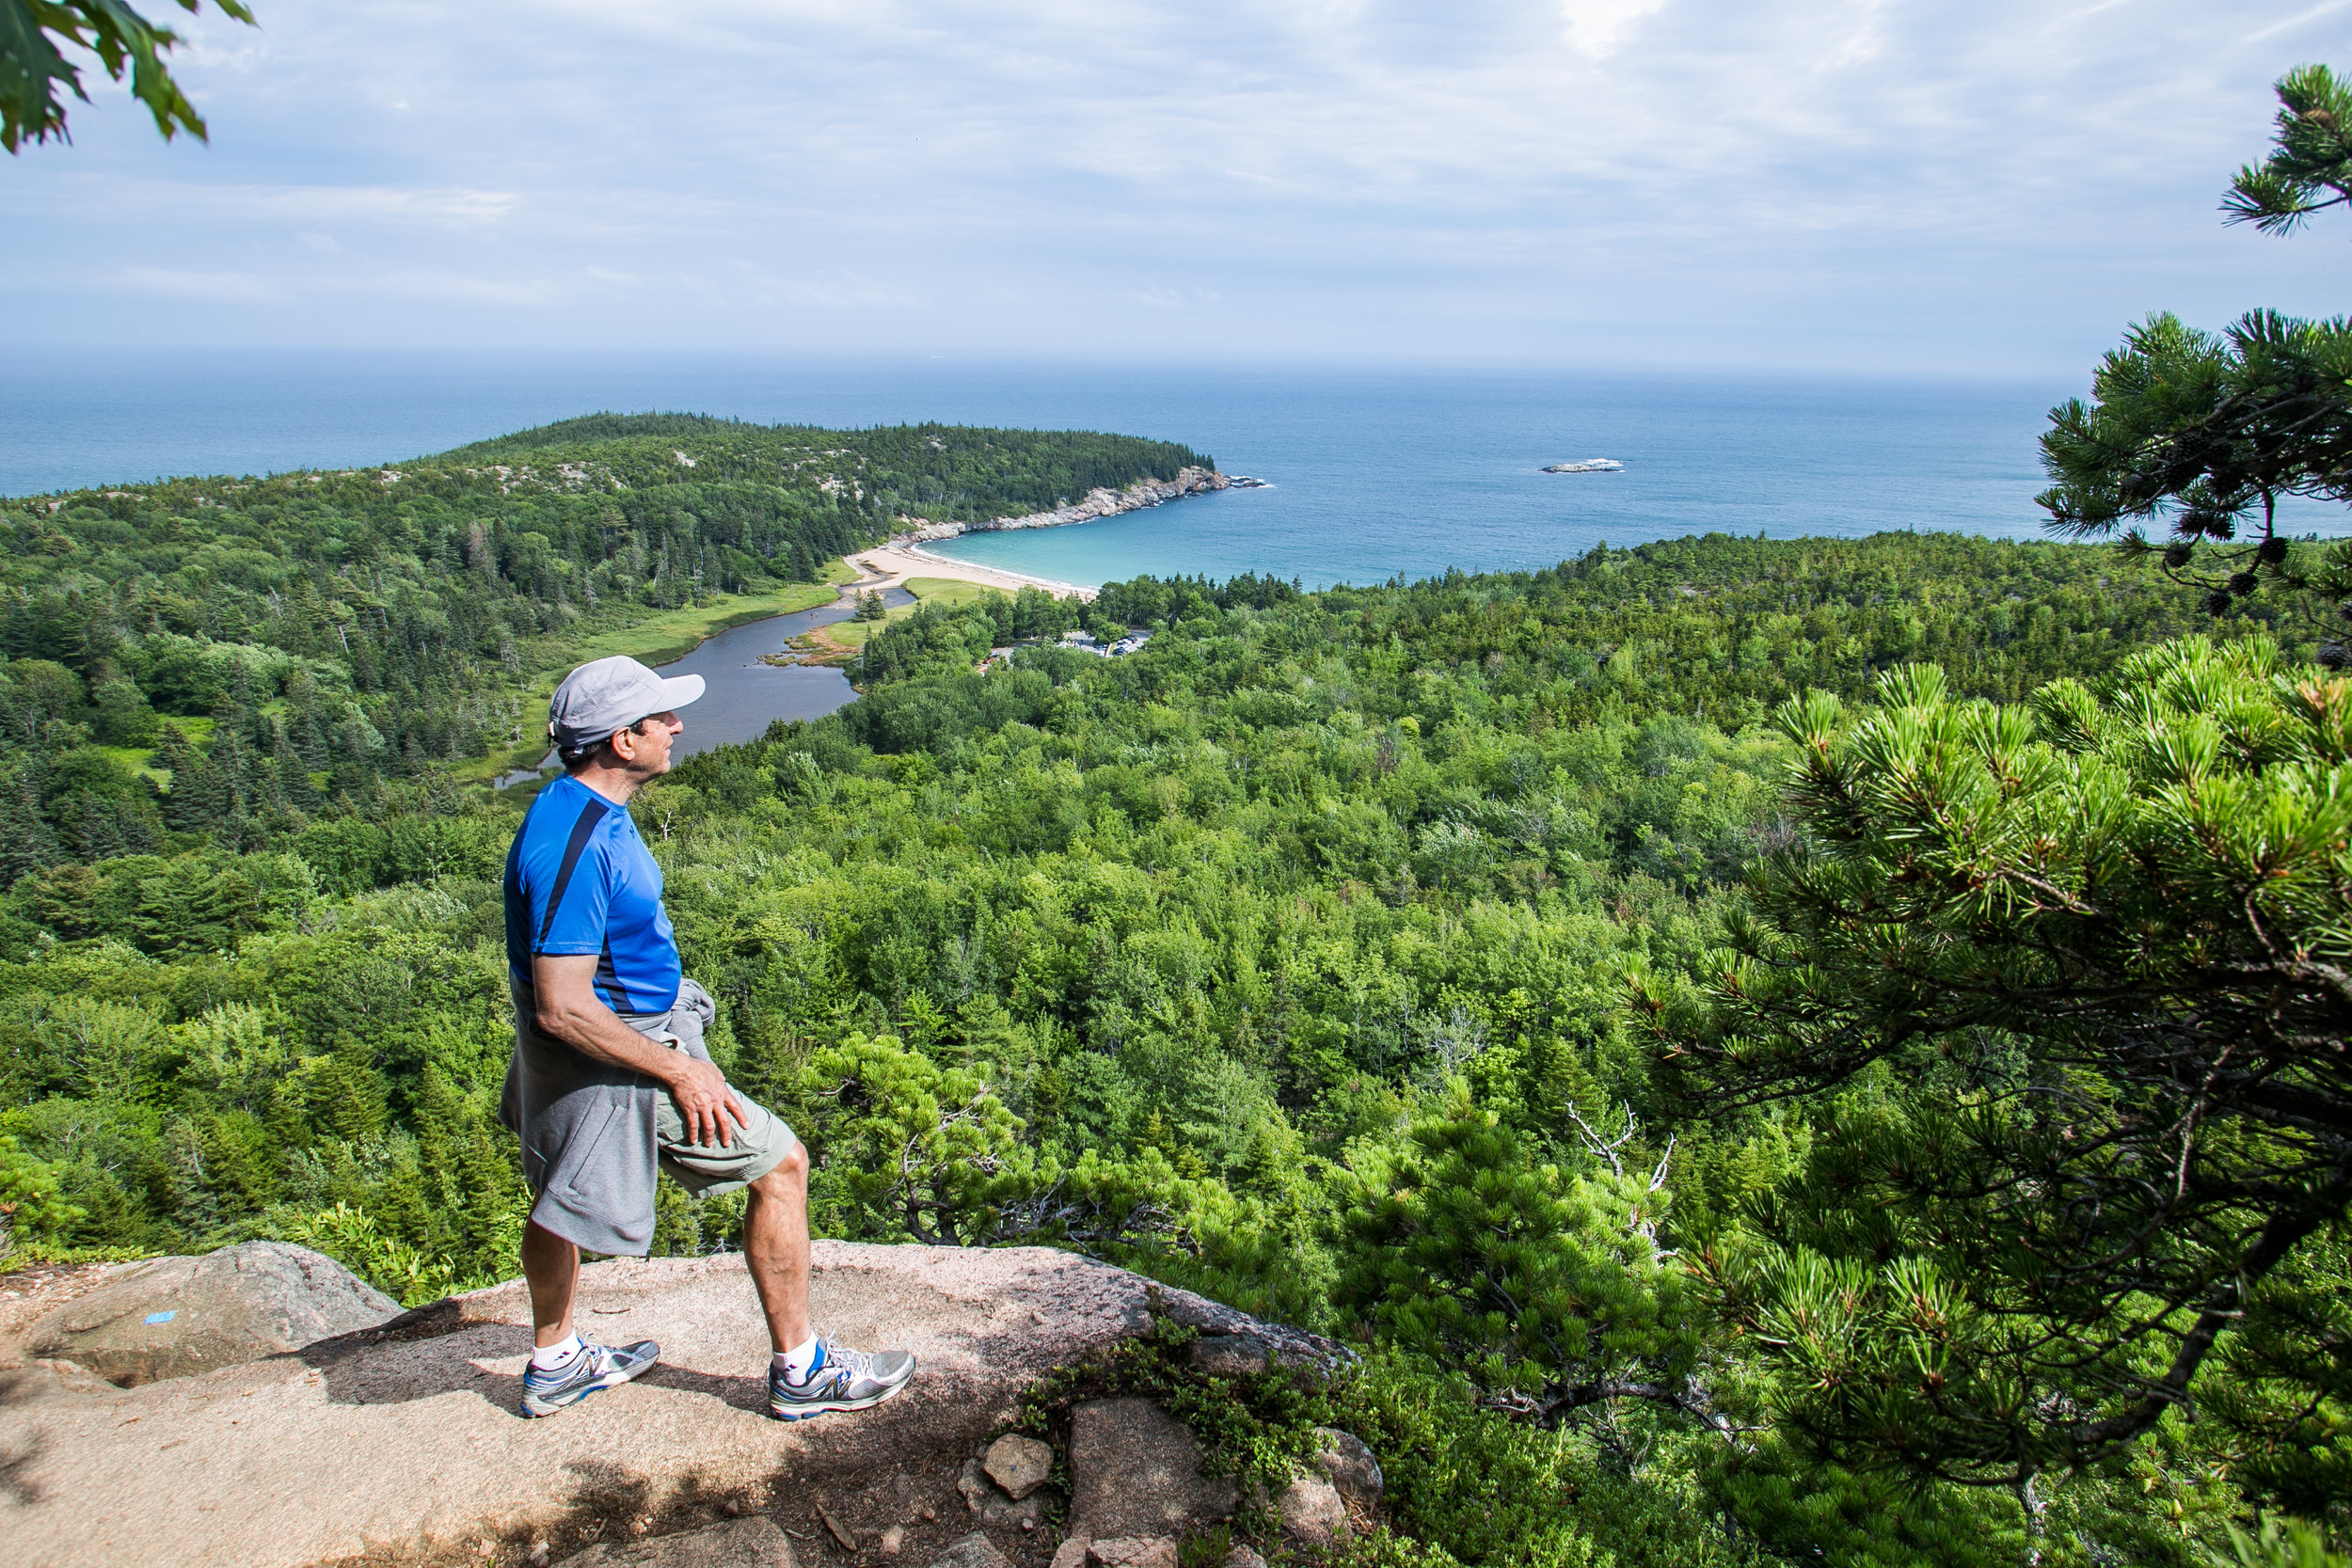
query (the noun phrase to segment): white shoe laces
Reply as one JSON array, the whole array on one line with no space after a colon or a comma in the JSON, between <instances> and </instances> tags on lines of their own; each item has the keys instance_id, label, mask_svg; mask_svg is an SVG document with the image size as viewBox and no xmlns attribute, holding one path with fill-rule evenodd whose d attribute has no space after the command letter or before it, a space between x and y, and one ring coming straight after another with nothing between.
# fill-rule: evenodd
<instances>
[{"instance_id":1,"label":"white shoe laces","mask_svg":"<svg viewBox=\"0 0 2352 1568\"><path fill-rule=\"evenodd\" d=\"M850 1384L870 1373L873 1358L869 1353L822 1340L821 1345L821 1363L811 1370L808 1375L792 1383L793 1387L809 1387L820 1378L828 1380L844 1373Z\"/></svg>"}]
</instances>

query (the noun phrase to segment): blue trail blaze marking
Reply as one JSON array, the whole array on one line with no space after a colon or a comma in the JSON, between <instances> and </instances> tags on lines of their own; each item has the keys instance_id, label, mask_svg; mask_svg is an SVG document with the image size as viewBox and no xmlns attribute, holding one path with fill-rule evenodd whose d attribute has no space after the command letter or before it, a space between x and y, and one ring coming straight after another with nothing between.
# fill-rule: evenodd
<instances>
[{"instance_id":1,"label":"blue trail blaze marking","mask_svg":"<svg viewBox=\"0 0 2352 1568\"><path fill-rule=\"evenodd\" d=\"M144 1320L145 1324L153 1325L172 1322L176 1316L176 1311L167 1310L148 1314Z\"/></svg>"}]
</instances>

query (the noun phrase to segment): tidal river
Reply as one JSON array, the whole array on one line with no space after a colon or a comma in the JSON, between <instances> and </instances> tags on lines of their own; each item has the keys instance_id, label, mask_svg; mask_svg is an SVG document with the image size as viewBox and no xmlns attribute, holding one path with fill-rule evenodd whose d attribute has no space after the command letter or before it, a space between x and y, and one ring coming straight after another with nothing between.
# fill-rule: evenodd
<instances>
[{"instance_id":1,"label":"tidal river","mask_svg":"<svg viewBox=\"0 0 2352 1568\"><path fill-rule=\"evenodd\" d=\"M846 705L857 696L843 671L833 667L763 664L762 656L785 651L792 640L817 627L850 619L853 607L845 602L753 622L715 634L681 658L657 668L664 675L701 674L706 682L705 695L681 713L687 724L674 751L681 758L725 744L758 738L773 720L817 719ZM896 609L917 602L905 589L894 587L882 592L885 604ZM542 775L536 770L516 770L498 780L500 788L531 782ZM543 772L556 766L552 751L540 766Z\"/></svg>"}]
</instances>

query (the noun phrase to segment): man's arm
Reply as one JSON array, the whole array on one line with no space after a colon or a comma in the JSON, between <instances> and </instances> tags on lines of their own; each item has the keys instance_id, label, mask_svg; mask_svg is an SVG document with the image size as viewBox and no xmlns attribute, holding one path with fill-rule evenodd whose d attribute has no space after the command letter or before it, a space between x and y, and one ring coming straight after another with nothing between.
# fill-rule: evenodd
<instances>
[{"instance_id":1,"label":"man's arm","mask_svg":"<svg viewBox=\"0 0 2352 1568\"><path fill-rule=\"evenodd\" d=\"M679 1107L691 1141L730 1147L742 1123L737 1098L715 1065L653 1040L625 1024L594 991L598 955L533 955L532 964L538 1028L595 1059L628 1069L665 1084Z\"/></svg>"}]
</instances>

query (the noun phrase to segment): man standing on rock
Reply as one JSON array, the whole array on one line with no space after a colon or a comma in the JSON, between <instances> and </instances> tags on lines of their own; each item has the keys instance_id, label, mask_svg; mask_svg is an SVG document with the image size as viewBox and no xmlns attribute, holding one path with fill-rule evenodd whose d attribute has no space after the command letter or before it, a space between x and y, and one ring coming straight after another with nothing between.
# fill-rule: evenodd
<instances>
[{"instance_id":1,"label":"man standing on rock","mask_svg":"<svg viewBox=\"0 0 2352 1568\"><path fill-rule=\"evenodd\" d=\"M511 848L504 876L506 939L517 1031L500 1117L522 1139L524 1169L534 1201L521 1247L536 1332L522 1402L527 1416L547 1416L646 1371L660 1356L652 1340L613 1348L583 1340L572 1323L580 1251L644 1256L653 1236L657 1167L697 1195L748 1190L743 1253L771 1334L769 1410L781 1419L870 1407L898 1391L913 1374L914 1358L900 1349L874 1354L823 1342L808 1323L807 1153L787 1126L730 1087L701 1041L716 1007L702 987L687 978L662 901L662 877L626 809L638 788L669 769L680 709L704 694L700 675L665 679L634 659L616 656L579 667L554 691L549 730L566 771L535 799Z\"/></svg>"}]
</instances>

